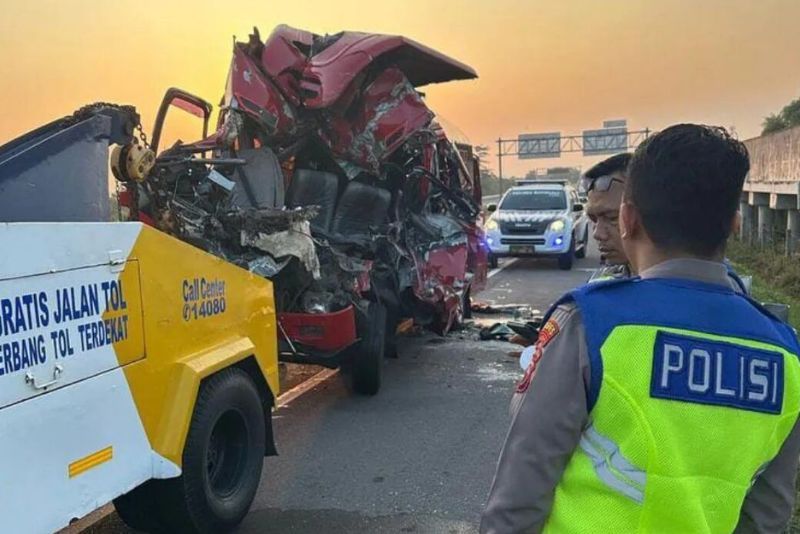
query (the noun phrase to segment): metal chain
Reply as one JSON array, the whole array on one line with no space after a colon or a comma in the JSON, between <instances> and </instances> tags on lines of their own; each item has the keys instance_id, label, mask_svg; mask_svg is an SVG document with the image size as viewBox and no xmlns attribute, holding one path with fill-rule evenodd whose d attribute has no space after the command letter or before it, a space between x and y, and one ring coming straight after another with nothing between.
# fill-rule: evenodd
<instances>
[{"instance_id":1,"label":"metal chain","mask_svg":"<svg viewBox=\"0 0 800 534\"><path fill-rule=\"evenodd\" d=\"M67 126L78 123L92 115L97 111L104 108L118 109L137 117L137 122L134 126L140 140L145 148L150 149L150 145L141 123L141 117L136 111L135 107L130 105L121 105L113 103L103 102L95 102L81 107L71 115L64 118L65 124Z\"/></svg>"},{"instance_id":2,"label":"metal chain","mask_svg":"<svg viewBox=\"0 0 800 534\"><path fill-rule=\"evenodd\" d=\"M139 139L140 139L144 147L149 150L151 148L146 134L143 129L140 119L135 127L135 128L139 135Z\"/></svg>"}]
</instances>

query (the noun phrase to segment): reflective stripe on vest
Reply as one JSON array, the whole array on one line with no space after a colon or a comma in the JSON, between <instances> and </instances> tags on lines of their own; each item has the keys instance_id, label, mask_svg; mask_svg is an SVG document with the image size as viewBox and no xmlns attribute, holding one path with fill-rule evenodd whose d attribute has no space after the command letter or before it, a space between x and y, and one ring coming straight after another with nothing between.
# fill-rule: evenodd
<instances>
[{"instance_id":1,"label":"reflective stripe on vest","mask_svg":"<svg viewBox=\"0 0 800 534\"><path fill-rule=\"evenodd\" d=\"M616 444L596 431L592 424L583 431L579 447L591 458L595 472L606 485L639 503L643 502L646 479L646 473L632 465L623 455Z\"/></svg>"}]
</instances>

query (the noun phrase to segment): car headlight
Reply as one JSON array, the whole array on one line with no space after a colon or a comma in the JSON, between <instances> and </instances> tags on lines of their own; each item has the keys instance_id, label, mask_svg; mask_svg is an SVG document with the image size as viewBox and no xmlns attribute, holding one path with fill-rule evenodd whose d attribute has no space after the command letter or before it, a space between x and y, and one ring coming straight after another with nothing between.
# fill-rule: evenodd
<instances>
[{"instance_id":1,"label":"car headlight","mask_svg":"<svg viewBox=\"0 0 800 534\"><path fill-rule=\"evenodd\" d=\"M492 230L496 230L498 227L498 223L492 218L490 218L486 221L485 226L485 230L491 231Z\"/></svg>"},{"instance_id":2,"label":"car headlight","mask_svg":"<svg viewBox=\"0 0 800 534\"><path fill-rule=\"evenodd\" d=\"M549 227L550 231L555 232L559 232L563 230L564 230L565 226L564 220L558 219L551 223Z\"/></svg>"}]
</instances>

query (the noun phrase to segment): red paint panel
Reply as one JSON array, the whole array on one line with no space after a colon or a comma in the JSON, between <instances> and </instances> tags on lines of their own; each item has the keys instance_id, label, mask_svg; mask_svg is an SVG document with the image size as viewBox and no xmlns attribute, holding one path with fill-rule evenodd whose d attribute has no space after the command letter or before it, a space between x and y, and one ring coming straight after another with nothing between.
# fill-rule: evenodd
<instances>
[{"instance_id":1,"label":"red paint panel","mask_svg":"<svg viewBox=\"0 0 800 534\"><path fill-rule=\"evenodd\" d=\"M333 115L331 119L319 133L329 144L335 155L378 174L382 162L413 135L432 121L433 115L399 69L386 69L365 90L357 105L357 113L350 112L346 117L342 115Z\"/></svg>"},{"instance_id":2,"label":"red paint panel","mask_svg":"<svg viewBox=\"0 0 800 534\"><path fill-rule=\"evenodd\" d=\"M336 312L324 314L290 313L279 313L278 317L281 325L291 340L324 352L332 352L340 350L354 343L357 339L354 307L351 305L344 309Z\"/></svg>"},{"instance_id":3,"label":"red paint panel","mask_svg":"<svg viewBox=\"0 0 800 534\"><path fill-rule=\"evenodd\" d=\"M428 84L455 80L476 78L477 74L468 66L432 49L404 37L354 32L345 32L336 43L311 58L305 70L304 75L319 81L319 94L305 100L306 107L313 109L327 108L339 99L351 83L357 77L369 66L379 60L396 65L403 71L415 87Z\"/></svg>"},{"instance_id":4,"label":"red paint panel","mask_svg":"<svg viewBox=\"0 0 800 534\"><path fill-rule=\"evenodd\" d=\"M296 133L295 129L297 122L296 112L274 84L265 76L253 59L249 57L241 45L236 45L230 71L226 100L230 101L230 97L234 97L238 103L240 108L261 125L269 136L279 138L287 137Z\"/></svg>"}]
</instances>

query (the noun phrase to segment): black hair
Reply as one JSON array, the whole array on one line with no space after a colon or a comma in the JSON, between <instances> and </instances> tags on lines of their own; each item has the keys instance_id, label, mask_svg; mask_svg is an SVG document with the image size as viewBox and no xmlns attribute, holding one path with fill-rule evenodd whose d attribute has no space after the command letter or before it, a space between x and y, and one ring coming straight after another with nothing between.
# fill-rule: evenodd
<instances>
[{"instance_id":1,"label":"black hair","mask_svg":"<svg viewBox=\"0 0 800 534\"><path fill-rule=\"evenodd\" d=\"M610 157L592 166L584 175L586 178L594 180L602 176L608 175L619 172L625 174L630 161L632 157L632 153L621 153Z\"/></svg>"},{"instance_id":2,"label":"black hair","mask_svg":"<svg viewBox=\"0 0 800 534\"><path fill-rule=\"evenodd\" d=\"M702 257L712 257L724 250L740 200L743 184L750 167L749 156L744 144L730 136L724 128L691 124L678 124L659 132L642 143L636 150L629 164L625 196L639 210L644 228L652 241L664 250L685 252Z\"/></svg>"}]
</instances>

